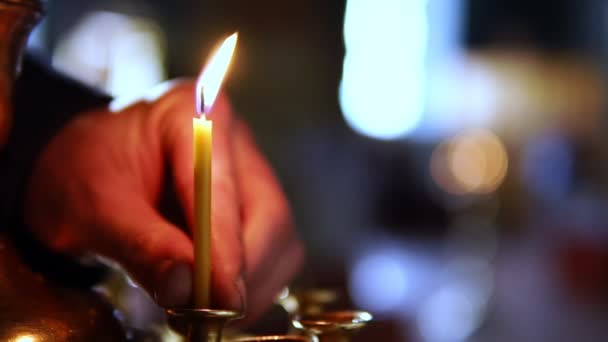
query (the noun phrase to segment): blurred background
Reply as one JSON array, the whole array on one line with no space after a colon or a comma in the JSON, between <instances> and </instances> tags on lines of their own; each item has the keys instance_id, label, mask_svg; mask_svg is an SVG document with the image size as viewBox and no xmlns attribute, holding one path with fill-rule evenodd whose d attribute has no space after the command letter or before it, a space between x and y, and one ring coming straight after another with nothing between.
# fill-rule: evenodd
<instances>
[{"instance_id":1,"label":"blurred background","mask_svg":"<svg viewBox=\"0 0 608 342\"><path fill-rule=\"evenodd\" d=\"M308 247L309 262L295 286L332 288L343 294L344 306L370 310L379 320L358 339L389 341L603 341L608 331L608 147L606 105L608 58L608 3L602 0L331 0L223 0L87 0L49 0L47 15L30 39L29 50L67 74L120 98L129 98L168 78L195 76L216 43L234 31L240 31L236 56L225 87L237 110L253 128L260 145L275 168L293 206L298 229ZM118 300L130 325L143 328L154 316L145 296L130 292Z\"/></svg>"}]
</instances>

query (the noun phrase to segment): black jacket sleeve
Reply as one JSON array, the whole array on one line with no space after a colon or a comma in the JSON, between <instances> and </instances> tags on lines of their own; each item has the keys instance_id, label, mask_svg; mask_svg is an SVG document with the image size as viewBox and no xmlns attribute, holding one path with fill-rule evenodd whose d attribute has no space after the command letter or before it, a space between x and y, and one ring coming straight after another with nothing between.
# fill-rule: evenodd
<instances>
[{"instance_id":1,"label":"black jacket sleeve","mask_svg":"<svg viewBox=\"0 0 608 342\"><path fill-rule=\"evenodd\" d=\"M73 285L88 286L98 281L102 274L99 267L86 267L69 258L53 254L46 250L33 239L29 235L23 219L23 194L36 159L50 139L71 119L83 111L107 105L111 99L109 96L99 93L52 70L43 63L30 56L26 56L23 63L22 72L16 82L13 94L13 124L7 145L0 149L0 229L11 235L14 242L22 253L22 257L35 269L57 280L66 280Z\"/></svg>"},{"instance_id":2,"label":"black jacket sleeve","mask_svg":"<svg viewBox=\"0 0 608 342\"><path fill-rule=\"evenodd\" d=\"M25 56L22 72L16 82L14 90L13 113L13 124L7 145L0 152L0 214L4 223L9 219L14 219L21 210L21 196L34 162L45 145L69 120L82 111L106 105L110 101L109 97L84 86L52 70L31 56Z\"/></svg>"}]
</instances>

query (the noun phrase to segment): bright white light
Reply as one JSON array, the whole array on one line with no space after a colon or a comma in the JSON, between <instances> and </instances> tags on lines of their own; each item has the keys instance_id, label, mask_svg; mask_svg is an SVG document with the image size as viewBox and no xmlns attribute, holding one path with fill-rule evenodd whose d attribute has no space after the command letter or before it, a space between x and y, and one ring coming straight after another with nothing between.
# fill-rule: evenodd
<instances>
[{"instance_id":1,"label":"bright white light","mask_svg":"<svg viewBox=\"0 0 608 342\"><path fill-rule=\"evenodd\" d=\"M114 49L109 66L106 87L109 92L117 96L133 96L163 80L165 76L162 65L160 65L162 53L154 36L150 35L149 32L132 32L116 38L114 42Z\"/></svg>"},{"instance_id":2,"label":"bright white light","mask_svg":"<svg viewBox=\"0 0 608 342\"><path fill-rule=\"evenodd\" d=\"M344 29L346 52L343 69L343 76L339 92L341 106L347 123L356 131L362 134L381 139L394 139L410 133L416 128L422 117L425 99L425 58L427 47L428 26L426 8L427 0L382 0L349 0L346 7Z\"/></svg>"},{"instance_id":3,"label":"bright white light","mask_svg":"<svg viewBox=\"0 0 608 342\"><path fill-rule=\"evenodd\" d=\"M427 110L421 132L416 132L425 140L434 140L457 134L462 131L474 127L488 127L492 124L500 91L496 75L490 67L479 60L462 58L454 58L450 61L438 61L430 68L428 77Z\"/></svg>"},{"instance_id":4,"label":"bright white light","mask_svg":"<svg viewBox=\"0 0 608 342\"><path fill-rule=\"evenodd\" d=\"M116 114L120 112L129 106L139 101L143 101L152 102L158 99L164 95L173 88L180 81L176 80L170 80L158 84L145 90L140 94L130 97L123 96L118 98L113 99L109 105L109 109Z\"/></svg>"},{"instance_id":5,"label":"bright white light","mask_svg":"<svg viewBox=\"0 0 608 342\"><path fill-rule=\"evenodd\" d=\"M399 308L405 299L410 285L411 279L407 272L404 263L393 255L378 253L366 256L356 263L351 274L350 281L350 292L356 304L373 312L383 313L392 311Z\"/></svg>"},{"instance_id":6,"label":"bright white light","mask_svg":"<svg viewBox=\"0 0 608 342\"><path fill-rule=\"evenodd\" d=\"M219 48L212 56L201 73L197 81L196 90L196 110L203 110L203 113L209 114L219 92L222 83L232 59L233 54L235 49L238 37L238 33L234 33L226 39ZM204 99L204 103L200 102ZM205 108L201 108L202 104Z\"/></svg>"},{"instance_id":7,"label":"bright white light","mask_svg":"<svg viewBox=\"0 0 608 342\"><path fill-rule=\"evenodd\" d=\"M33 342L37 341L37 338L35 336L31 335L21 335L15 339L15 342Z\"/></svg>"},{"instance_id":8,"label":"bright white light","mask_svg":"<svg viewBox=\"0 0 608 342\"><path fill-rule=\"evenodd\" d=\"M165 77L163 62L163 40L162 33L158 27L148 20L126 16L121 14L108 12L93 12L82 20L67 36L62 38L53 56L53 65L63 72L92 86L100 88L117 97L133 97L140 94L144 90L162 81Z\"/></svg>"}]
</instances>

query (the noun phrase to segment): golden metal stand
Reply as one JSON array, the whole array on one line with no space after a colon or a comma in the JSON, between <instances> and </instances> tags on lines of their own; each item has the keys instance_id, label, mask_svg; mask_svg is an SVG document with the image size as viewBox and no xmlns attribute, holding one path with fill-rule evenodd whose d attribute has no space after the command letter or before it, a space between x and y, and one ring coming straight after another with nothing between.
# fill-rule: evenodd
<instances>
[{"instance_id":1,"label":"golden metal stand","mask_svg":"<svg viewBox=\"0 0 608 342\"><path fill-rule=\"evenodd\" d=\"M336 303L339 298L338 292L328 289L320 289L316 288L292 291L291 289L285 288L279 298L277 298L276 303L282 306L287 313L292 317L299 314L304 314L308 315L313 314L319 314L328 310L328 307Z\"/></svg>"},{"instance_id":2,"label":"golden metal stand","mask_svg":"<svg viewBox=\"0 0 608 342\"><path fill-rule=\"evenodd\" d=\"M364 311L335 311L309 315L298 315L291 321L294 327L304 332L308 335L317 338L319 342L349 342L353 334L357 332L367 325L373 318L371 314Z\"/></svg>"},{"instance_id":3,"label":"golden metal stand","mask_svg":"<svg viewBox=\"0 0 608 342\"><path fill-rule=\"evenodd\" d=\"M240 338L232 340L232 342L250 342L271 341L294 342L314 342L310 338L305 336L289 335L273 335L271 336L262 336L250 337Z\"/></svg>"},{"instance_id":4,"label":"golden metal stand","mask_svg":"<svg viewBox=\"0 0 608 342\"><path fill-rule=\"evenodd\" d=\"M229 321L240 318L243 315L237 311L205 309L168 309L167 312L169 325L177 332L181 334L190 342L222 342L222 333L225 326Z\"/></svg>"}]
</instances>

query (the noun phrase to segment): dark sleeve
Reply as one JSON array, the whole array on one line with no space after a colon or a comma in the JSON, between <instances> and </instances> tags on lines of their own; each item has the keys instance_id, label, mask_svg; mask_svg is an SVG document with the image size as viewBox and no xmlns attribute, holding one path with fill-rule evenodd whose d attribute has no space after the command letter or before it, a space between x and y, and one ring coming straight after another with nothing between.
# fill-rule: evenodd
<instances>
[{"instance_id":1,"label":"dark sleeve","mask_svg":"<svg viewBox=\"0 0 608 342\"><path fill-rule=\"evenodd\" d=\"M0 149L0 227L9 231L20 250L27 253L22 256L32 264L41 265L51 269L61 269L62 272L71 273L76 270L83 272L78 266L60 256L55 256L45 250L29 237L22 218L23 192L37 157L48 142L69 120L83 111L107 105L111 98L87 87L52 70L43 63L27 55L23 62L22 72L15 84L13 104L13 123L7 145ZM83 280L90 277L81 274Z\"/></svg>"}]
</instances>

